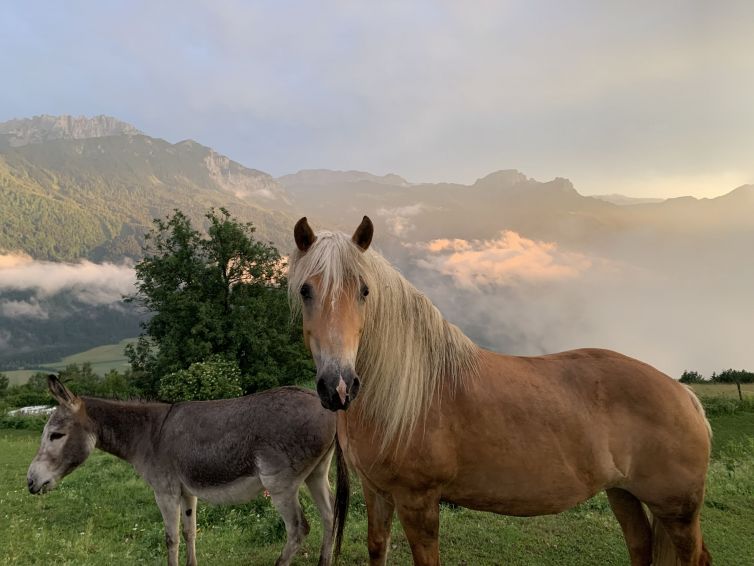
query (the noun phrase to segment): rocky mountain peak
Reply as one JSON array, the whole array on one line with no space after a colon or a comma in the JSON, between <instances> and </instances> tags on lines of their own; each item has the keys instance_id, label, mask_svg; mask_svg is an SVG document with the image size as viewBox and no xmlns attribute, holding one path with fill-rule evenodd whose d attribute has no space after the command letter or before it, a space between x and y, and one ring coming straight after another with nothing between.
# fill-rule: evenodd
<instances>
[{"instance_id":1,"label":"rocky mountain peak","mask_svg":"<svg viewBox=\"0 0 754 566\"><path fill-rule=\"evenodd\" d=\"M47 115L41 115L30 118L14 119L0 123L0 133L11 147L16 147L53 140L70 140L95 138L118 135L136 135L142 133L133 126L110 116L101 115L92 117L64 115L57 116Z\"/></svg>"},{"instance_id":2,"label":"rocky mountain peak","mask_svg":"<svg viewBox=\"0 0 754 566\"><path fill-rule=\"evenodd\" d=\"M481 178L477 179L473 186L479 188L508 188L527 181L527 177L516 169L508 169L506 170L499 170L491 173Z\"/></svg>"}]
</instances>

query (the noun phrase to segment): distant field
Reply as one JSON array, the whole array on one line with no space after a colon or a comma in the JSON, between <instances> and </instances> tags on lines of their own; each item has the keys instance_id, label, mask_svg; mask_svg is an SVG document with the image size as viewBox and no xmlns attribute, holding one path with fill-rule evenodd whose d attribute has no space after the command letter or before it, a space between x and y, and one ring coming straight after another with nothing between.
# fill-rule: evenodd
<instances>
[{"instance_id":1,"label":"distant field","mask_svg":"<svg viewBox=\"0 0 754 566\"><path fill-rule=\"evenodd\" d=\"M70 364L82 364L86 362L90 363L95 373L103 375L112 369L123 371L129 367L124 351L125 346L136 341L135 337L123 340L116 344L110 344L96 347L89 350L64 357L60 361L41 365L37 369L8 371L2 373L8 376L11 384L24 384L35 372L49 370L58 371Z\"/></svg>"},{"instance_id":2,"label":"distant field","mask_svg":"<svg viewBox=\"0 0 754 566\"><path fill-rule=\"evenodd\" d=\"M716 384L696 384L692 385L692 389L701 397L712 397L717 396L738 398L738 392L735 384ZM750 383L746 384L742 384L741 389L744 396L754 396L754 383Z\"/></svg>"}]
</instances>

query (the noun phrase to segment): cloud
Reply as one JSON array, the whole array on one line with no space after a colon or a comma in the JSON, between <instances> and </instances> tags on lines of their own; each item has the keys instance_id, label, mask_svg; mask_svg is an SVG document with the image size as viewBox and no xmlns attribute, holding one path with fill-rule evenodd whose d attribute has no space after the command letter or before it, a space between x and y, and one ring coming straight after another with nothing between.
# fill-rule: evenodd
<instances>
[{"instance_id":1,"label":"cloud","mask_svg":"<svg viewBox=\"0 0 754 566\"><path fill-rule=\"evenodd\" d=\"M420 267L436 271L451 278L458 287L476 290L498 286L529 285L579 278L594 265L594 260L582 254L560 250L556 244L528 239L513 231L507 230L501 232L498 238L490 240L438 239L414 246L427 252L426 256L416 260Z\"/></svg>"},{"instance_id":2,"label":"cloud","mask_svg":"<svg viewBox=\"0 0 754 566\"><path fill-rule=\"evenodd\" d=\"M49 318L49 313L35 298L29 301L5 300L0 302L0 315L9 318L22 318L45 319Z\"/></svg>"},{"instance_id":3,"label":"cloud","mask_svg":"<svg viewBox=\"0 0 754 566\"><path fill-rule=\"evenodd\" d=\"M398 237L404 237L416 228L415 224L410 219L431 208L421 203L414 203L416 204L392 208L381 207L377 211L378 216L385 218L386 225L390 233Z\"/></svg>"},{"instance_id":4,"label":"cloud","mask_svg":"<svg viewBox=\"0 0 754 566\"><path fill-rule=\"evenodd\" d=\"M556 242L536 241L509 231L489 240L440 239L392 248L389 256L406 277L435 303L448 320L460 326L478 345L510 355L539 355L582 347L607 348L638 358L677 378L688 368L707 374L729 367L752 368L749 325L754 316L751 288L754 281L754 264L741 260L751 254L751 237L741 239L737 246L730 240L723 247L717 242L649 247L644 239L632 237L610 248L596 246L591 250L570 251Z\"/></svg>"},{"instance_id":5,"label":"cloud","mask_svg":"<svg viewBox=\"0 0 754 566\"><path fill-rule=\"evenodd\" d=\"M45 299L63 292L70 292L77 300L90 305L102 305L117 302L125 295L134 292L135 272L131 266L107 263L97 264L85 260L77 263L59 263L34 260L28 256L12 253L0 256L0 291L21 291L32 292L36 299ZM27 316L42 315L32 302L23 306L17 301L7 301L3 303L2 312L7 316L20 316L25 312Z\"/></svg>"}]
</instances>

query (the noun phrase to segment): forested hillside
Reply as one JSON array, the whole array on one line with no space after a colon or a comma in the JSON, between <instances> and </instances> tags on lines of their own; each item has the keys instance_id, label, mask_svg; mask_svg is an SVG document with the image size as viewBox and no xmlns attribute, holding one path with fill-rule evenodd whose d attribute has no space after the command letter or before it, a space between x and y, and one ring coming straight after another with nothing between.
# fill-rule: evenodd
<instances>
[{"instance_id":1,"label":"forested hillside","mask_svg":"<svg viewBox=\"0 0 754 566\"><path fill-rule=\"evenodd\" d=\"M0 150L0 250L26 253L36 259L72 260L84 257L99 261L139 257L142 237L155 217L162 217L178 208L199 224L208 208L224 206L240 217L253 222L261 239L281 244L291 223L287 212L289 204L283 189L266 173L245 167L191 140L174 144L139 134L117 135L84 139L51 139L14 147L11 134L1 134Z\"/></svg>"}]
</instances>

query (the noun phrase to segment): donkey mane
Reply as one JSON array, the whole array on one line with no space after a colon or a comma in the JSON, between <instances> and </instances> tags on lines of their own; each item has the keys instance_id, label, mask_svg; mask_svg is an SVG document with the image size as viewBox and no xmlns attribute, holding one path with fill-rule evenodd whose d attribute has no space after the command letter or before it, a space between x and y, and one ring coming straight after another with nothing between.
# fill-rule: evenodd
<instances>
[{"instance_id":1,"label":"donkey mane","mask_svg":"<svg viewBox=\"0 0 754 566\"><path fill-rule=\"evenodd\" d=\"M370 249L363 252L344 234L324 231L317 234L317 239L306 253L295 249L289 260L289 297L294 315L299 313L302 307L299 289L312 276L321 276L320 297L337 297L345 287L354 284L360 277L371 289L365 305L365 324L356 361L356 369L361 379L361 391L354 403L354 409L370 422L377 426L383 435L382 448L401 441L414 430L427 408L441 394L444 385L450 393L478 373L479 348L454 325L447 321L429 299L412 285L383 257Z\"/></svg>"}]
</instances>

